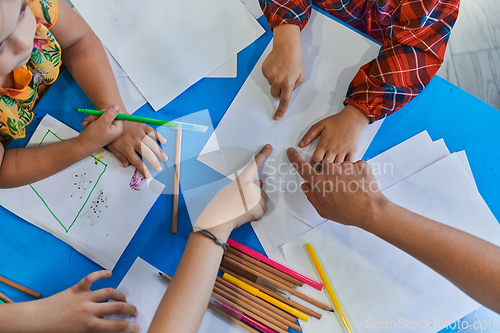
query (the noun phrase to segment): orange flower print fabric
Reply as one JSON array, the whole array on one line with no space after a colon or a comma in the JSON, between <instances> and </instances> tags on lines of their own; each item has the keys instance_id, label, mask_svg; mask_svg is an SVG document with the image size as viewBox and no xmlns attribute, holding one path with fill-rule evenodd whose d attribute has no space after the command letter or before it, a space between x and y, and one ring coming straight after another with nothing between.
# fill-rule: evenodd
<instances>
[{"instance_id":1,"label":"orange flower print fabric","mask_svg":"<svg viewBox=\"0 0 500 333\"><path fill-rule=\"evenodd\" d=\"M26 65L13 71L15 86L14 88L0 88L0 141L5 145L12 139L21 138L25 136L25 127L30 123L33 118L33 109L39 95L51 84L58 78L61 62L61 50L59 45L49 30L55 24L57 17L57 0L27 0L27 4L35 16L37 24L32 53L30 59Z\"/></svg>"}]
</instances>

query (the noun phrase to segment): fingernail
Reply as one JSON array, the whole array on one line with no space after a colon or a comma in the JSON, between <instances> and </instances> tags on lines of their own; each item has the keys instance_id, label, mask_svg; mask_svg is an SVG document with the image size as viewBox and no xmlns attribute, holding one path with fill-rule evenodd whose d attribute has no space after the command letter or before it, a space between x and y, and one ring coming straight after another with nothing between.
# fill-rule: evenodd
<instances>
[{"instance_id":1,"label":"fingernail","mask_svg":"<svg viewBox=\"0 0 500 333\"><path fill-rule=\"evenodd\" d=\"M146 178L151 178L151 173L149 171L145 171L147 172L144 174L146 174Z\"/></svg>"},{"instance_id":2,"label":"fingernail","mask_svg":"<svg viewBox=\"0 0 500 333\"><path fill-rule=\"evenodd\" d=\"M301 140L298 145L300 146L298 147L303 147L304 146L304 142L305 141Z\"/></svg>"},{"instance_id":3,"label":"fingernail","mask_svg":"<svg viewBox=\"0 0 500 333\"><path fill-rule=\"evenodd\" d=\"M112 106L112 107L115 111L119 111L120 110L119 106L115 105Z\"/></svg>"},{"instance_id":4,"label":"fingernail","mask_svg":"<svg viewBox=\"0 0 500 333\"><path fill-rule=\"evenodd\" d=\"M271 148L271 145L270 144L266 144L265 147L267 149Z\"/></svg>"},{"instance_id":5,"label":"fingernail","mask_svg":"<svg viewBox=\"0 0 500 333\"><path fill-rule=\"evenodd\" d=\"M156 169L156 171L161 171L162 170L162 166L160 164Z\"/></svg>"}]
</instances>

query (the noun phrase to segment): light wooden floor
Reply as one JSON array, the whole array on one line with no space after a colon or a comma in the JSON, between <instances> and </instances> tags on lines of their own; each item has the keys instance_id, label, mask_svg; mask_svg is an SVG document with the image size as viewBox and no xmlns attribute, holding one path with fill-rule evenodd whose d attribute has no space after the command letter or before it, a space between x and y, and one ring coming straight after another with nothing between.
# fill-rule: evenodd
<instances>
[{"instance_id":1,"label":"light wooden floor","mask_svg":"<svg viewBox=\"0 0 500 333\"><path fill-rule=\"evenodd\" d=\"M500 11L500 0L461 0L460 14L449 41L444 64L437 74L497 109L500 109L500 21L497 16Z\"/></svg>"}]
</instances>

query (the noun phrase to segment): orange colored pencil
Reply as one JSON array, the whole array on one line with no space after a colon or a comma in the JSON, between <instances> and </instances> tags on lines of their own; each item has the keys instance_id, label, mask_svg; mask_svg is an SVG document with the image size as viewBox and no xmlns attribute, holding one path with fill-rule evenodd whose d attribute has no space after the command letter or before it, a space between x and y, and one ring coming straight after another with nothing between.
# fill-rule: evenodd
<instances>
[{"instance_id":1,"label":"orange colored pencil","mask_svg":"<svg viewBox=\"0 0 500 333\"><path fill-rule=\"evenodd\" d=\"M0 282L1 282L20 291L33 297L37 299L38 299L41 297L40 293L34 291L15 282L8 279L4 277L0 276Z\"/></svg>"},{"instance_id":2,"label":"orange colored pencil","mask_svg":"<svg viewBox=\"0 0 500 333\"><path fill-rule=\"evenodd\" d=\"M226 253L228 252L241 258L261 268L274 274L279 276L295 285L302 287L305 283L292 276L288 275L288 274L277 269L250 256L232 247L228 247Z\"/></svg>"},{"instance_id":3,"label":"orange colored pencil","mask_svg":"<svg viewBox=\"0 0 500 333\"><path fill-rule=\"evenodd\" d=\"M308 315L321 320L322 315L300 304L282 296L277 294L273 293L272 297ZM238 274L229 269L225 267L221 266L220 270L235 277L236 278L261 291L267 293L266 289L252 282Z\"/></svg>"}]
</instances>

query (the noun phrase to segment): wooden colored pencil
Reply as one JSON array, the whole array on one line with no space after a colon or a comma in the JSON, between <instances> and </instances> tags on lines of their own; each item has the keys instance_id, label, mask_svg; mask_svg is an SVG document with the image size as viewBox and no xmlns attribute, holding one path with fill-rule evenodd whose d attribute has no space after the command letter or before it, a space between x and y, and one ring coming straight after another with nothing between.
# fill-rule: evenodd
<instances>
[{"instance_id":1,"label":"wooden colored pencil","mask_svg":"<svg viewBox=\"0 0 500 333\"><path fill-rule=\"evenodd\" d=\"M244 308L233 302L221 295L213 291L212 296L213 296L224 303L227 304L232 307L264 325L273 330L279 333L287 333L286 331L275 325L263 318Z\"/></svg>"},{"instance_id":2,"label":"wooden colored pencil","mask_svg":"<svg viewBox=\"0 0 500 333\"><path fill-rule=\"evenodd\" d=\"M290 327L286 325L265 313L247 303L236 297L215 286L212 291L230 301L241 308L265 320L276 327L281 329L285 331ZM266 324L265 325L272 329L274 328ZM249 315L248 313L244 312L245 314ZM256 318L253 319L260 321Z\"/></svg>"},{"instance_id":3,"label":"wooden colored pencil","mask_svg":"<svg viewBox=\"0 0 500 333\"><path fill-rule=\"evenodd\" d=\"M19 284L4 277L0 276L0 282L1 282L20 291L33 297L37 299L38 299L41 297L40 293L34 291Z\"/></svg>"},{"instance_id":4,"label":"wooden colored pencil","mask_svg":"<svg viewBox=\"0 0 500 333\"><path fill-rule=\"evenodd\" d=\"M297 318L278 308L251 294L246 291L241 289L227 281L226 281L220 277L216 277L216 284L218 283L242 295L252 301L273 312L277 315L285 319L290 322L296 322Z\"/></svg>"},{"instance_id":5,"label":"wooden colored pencil","mask_svg":"<svg viewBox=\"0 0 500 333\"><path fill-rule=\"evenodd\" d=\"M227 257L222 260L224 260L233 265L233 271L253 282L260 285L257 281L257 277L258 278L279 288L321 309L327 311L333 311L329 306L314 299L294 289L288 287L276 281L271 280L266 277L260 275L255 271L249 267L246 266ZM262 285L265 289L271 290L264 285Z\"/></svg>"},{"instance_id":6,"label":"wooden colored pencil","mask_svg":"<svg viewBox=\"0 0 500 333\"><path fill-rule=\"evenodd\" d=\"M182 131L183 130L179 129L177 130L176 147L175 163L174 170L175 174L174 183L174 200L173 204L172 225L172 233L177 233L178 208L179 192L180 174L181 152ZM180 123L180 118L179 121Z\"/></svg>"},{"instance_id":7,"label":"wooden colored pencil","mask_svg":"<svg viewBox=\"0 0 500 333\"><path fill-rule=\"evenodd\" d=\"M260 273L261 275L269 278L273 280L273 281L277 281L284 285L288 286L290 288L295 288L296 286L292 283L278 276L259 267L249 262L230 253L225 253L224 255L229 258L242 264L247 267L251 268L256 271Z\"/></svg>"},{"instance_id":8,"label":"wooden colored pencil","mask_svg":"<svg viewBox=\"0 0 500 333\"><path fill-rule=\"evenodd\" d=\"M274 294L273 293L272 297L308 315L321 320L322 315L298 303L280 295ZM235 277L236 278L261 291L267 293L268 291L264 288L252 282L238 274L229 269L225 267L221 266L220 270Z\"/></svg>"},{"instance_id":9,"label":"wooden colored pencil","mask_svg":"<svg viewBox=\"0 0 500 333\"><path fill-rule=\"evenodd\" d=\"M225 312L221 309L211 303L209 303L208 308L209 308L218 313L224 317L238 325L246 330L251 333L261 333L258 331L234 317Z\"/></svg>"},{"instance_id":10,"label":"wooden colored pencil","mask_svg":"<svg viewBox=\"0 0 500 333\"><path fill-rule=\"evenodd\" d=\"M285 318L280 316L274 312L263 306L253 301L246 297L242 294L216 281L214 289L215 287L225 292L239 300L247 304L251 307L256 309L264 313L287 326L299 332L303 329L301 327L295 324L296 318L294 322L290 321ZM238 288L237 290L242 290Z\"/></svg>"},{"instance_id":11,"label":"wooden colored pencil","mask_svg":"<svg viewBox=\"0 0 500 333\"><path fill-rule=\"evenodd\" d=\"M208 307L209 308L230 320L246 330L251 333L259 333L259 332L251 327L245 323L244 323L232 316L220 309L216 306L209 302ZM160 273L160 276L165 280L170 283L172 278L167 275L163 273Z\"/></svg>"},{"instance_id":12,"label":"wooden colored pencil","mask_svg":"<svg viewBox=\"0 0 500 333\"><path fill-rule=\"evenodd\" d=\"M8 303L14 303L14 301L13 301L5 295L4 294L0 292L0 298L3 302Z\"/></svg>"},{"instance_id":13,"label":"wooden colored pencil","mask_svg":"<svg viewBox=\"0 0 500 333\"><path fill-rule=\"evenodd\" d=\"M226 253L230 253L251 263L261 268L282 278L286 280L295 285L302 287L305 283L291 276L286 273L279 270L248 255L234 248L228 246Z\"/></svg>"}]
</instances>

